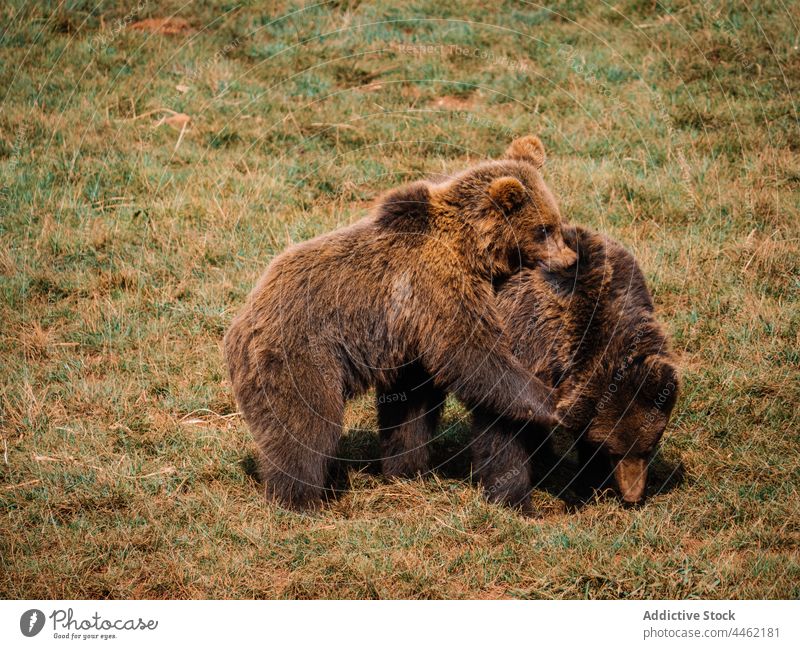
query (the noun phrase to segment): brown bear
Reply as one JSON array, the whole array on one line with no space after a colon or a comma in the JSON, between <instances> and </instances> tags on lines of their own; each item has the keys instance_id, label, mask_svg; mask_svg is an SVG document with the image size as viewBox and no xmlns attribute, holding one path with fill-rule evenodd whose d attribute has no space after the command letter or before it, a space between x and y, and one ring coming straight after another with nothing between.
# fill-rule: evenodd
<instances>
[{"instance_id":1,"label":"brown bear","mask_svg":"<svg viewBox=\"0 0 800 649\"><path fill-rule=\"evenodd\" d=\"M575 253L563 243L559 210L540 173L545 151L539 139L529 136L513 141L502 160L480 164L443 183L417 182L389 193L369 216L350 226L293 246L273 260L225 335L224 349L235 397L258 445L260 472L267 494L283 505L299 508L317 504L326 492L327 469L340 437L346 399L375 386L378 392L378 414L383 426L414 426L419 413L411 396L392 398L421 384L427 392L451 391L470 407L484 406L515 420L531 419L545 425L554 421L549 389L515 360L496 310L493 283L540 259L552 264L572 264ZM425 468L425 456L409 452L397 461L387 460L383 467L388 475L410 474ZM434 412L422 417L435 426Z\"/></svg>"},{"instance_id":2,"label":"brown bear","mask_svg":"<svg viewBox=\"0 0 800 649\"><path fill-rule=\"evenodd\" d=\"M600 486L612 474L621 498L627 505L643 502L649 462L667 424L677 396L678 375L664 332L655 317L652 300L642 273L634 257L612 239L580 227L564 227L565 243L577 253L577 262L570 268L540 268L522 270L498 288L497 304L516 357L541 379L557 387L559 395L558 411L561 424L577 446L585 484ZM482 407L475 412L473 424L473 468L490 501L508 504L529 511L532 486L531 456L542 443L543 436L536 423L521 424Z\"/></svg>"}]
</instances>

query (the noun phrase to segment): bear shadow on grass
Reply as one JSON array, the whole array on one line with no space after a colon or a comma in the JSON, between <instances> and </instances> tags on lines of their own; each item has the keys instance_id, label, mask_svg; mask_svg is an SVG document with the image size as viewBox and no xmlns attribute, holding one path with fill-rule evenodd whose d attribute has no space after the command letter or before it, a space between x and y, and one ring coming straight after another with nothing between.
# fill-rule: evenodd
<instances>
[{"instance_id":1,"label":"bear shadow on grass","mask_svg":"<svg viewBox=\"0 0 800 649\"><path fill-rule=\"evenodd\" d=\"M550 443L538 443L541 449L531 457L534 489L544 491L565 502L569 509L576 510L593 501L597 492L603 493L609 484L590 484L582 477L573 443L566 435L556 433ZM335 459L331 462L328 497L337 498L348 491L351 472L361 472L375 476L381 476L381 452L379 436L375 429L350 428L341 438ZM443 423L430 443L430 472L443 478L463 481L475 485L471 459L471 433L468 420L452 420ZM686 476L683 462L667 460L659 451L650 463L647 497L668 493L683 483ZM245 474L259 481L256 457L251 452L239 462Z\"/></svg>"}]
</instances>

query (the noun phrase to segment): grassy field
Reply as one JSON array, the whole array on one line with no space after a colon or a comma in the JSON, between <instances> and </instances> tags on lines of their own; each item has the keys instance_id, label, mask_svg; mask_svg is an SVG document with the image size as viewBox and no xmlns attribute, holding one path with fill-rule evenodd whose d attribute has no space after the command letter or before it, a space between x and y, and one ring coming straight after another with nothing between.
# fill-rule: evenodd
<instances>
[{"instance_id":1,"label":"grassy field","mask_svg":"<svg viewBox=\"0 0 800 649\"><path fill-rule=\"evenodd\" d=\"M0 596L7 598L614 598L796 598L800 596L800 464L797 405L800 400L800 139L796 99L800 94L800 7L792 3L617 2L503 3L490 12L486 2L315 3L261 2L11 2L0 7L0 507ZM529 519L485 503L469 476L466 412L453 401L433 448L441 470L423 480L387 483L375 471L375 414L367 398L350 407L341 454L348 461L350 490L319 514L303 517L264 503L252 475L253 443L235 408L221 358L221 336L259 274L284 246L359 219L380 192L410 179L461 168L502 152L514 135L539 133L548 148L547 176L567 219L604 230L639 257L679 358L684 387L660 453L650 501L641 510L627 510L606 496L576 507L565 475L555 475L533 495L541 516Z\"/></svg>"}]
</instances>

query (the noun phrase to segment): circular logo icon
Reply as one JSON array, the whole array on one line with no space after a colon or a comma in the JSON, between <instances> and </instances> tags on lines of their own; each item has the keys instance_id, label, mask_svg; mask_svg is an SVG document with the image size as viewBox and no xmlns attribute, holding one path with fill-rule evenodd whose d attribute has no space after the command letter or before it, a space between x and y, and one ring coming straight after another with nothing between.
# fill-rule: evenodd
<instances>
[{"instance_id":1,"label":"circular logo icon","mask_svg":"<svg viewBox=\"0 0 800 649\"><path fill-rule=\"evenodd\" d=\"M20 621L20 629L23 635L27 637L32 637L37 635L42 629L45 623L45 616L43 612L37 609L30 609L22 614Z\"/></svg>"}]
</instances>

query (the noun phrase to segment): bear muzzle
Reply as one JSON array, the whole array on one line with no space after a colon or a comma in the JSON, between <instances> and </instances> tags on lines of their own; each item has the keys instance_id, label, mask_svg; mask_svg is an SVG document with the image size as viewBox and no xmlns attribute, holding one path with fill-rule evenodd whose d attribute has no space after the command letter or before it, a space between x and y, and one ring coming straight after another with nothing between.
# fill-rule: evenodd
<instances>
[{"instance_id":1,"label":"bear muzzle","mask_svg":"<svg viewBox=\"0 0 800 649\"><path fill-rule=\"evenodd\" d=\"M568 268L575 264L577 260L577 254L559 237L551 237L547 240L546 247L546 256L541 260L541 264L549 269L559 269Z\"/></svg>"},{"instance_id":2,"label":"bear muzzle","mask_svg":"<svg viewBox=\"0 0 800 649\"><path fill-rule=\"evenodd\" d=\"M648 468L648 462L647 458L637 457L623 457L616 465L614 469L614 476L619 493L622 500L626 505L638 505L643 503L645 498Z\"/></svg>"}]
</instances>

